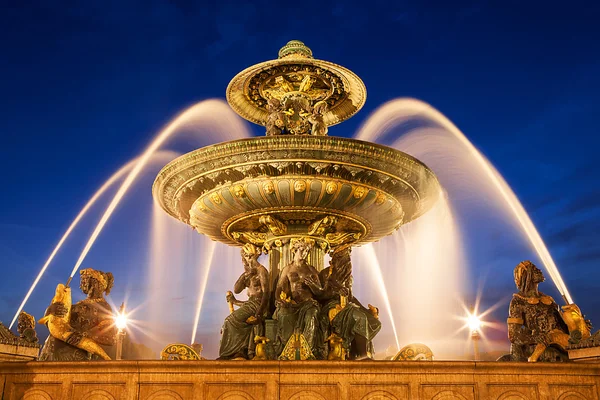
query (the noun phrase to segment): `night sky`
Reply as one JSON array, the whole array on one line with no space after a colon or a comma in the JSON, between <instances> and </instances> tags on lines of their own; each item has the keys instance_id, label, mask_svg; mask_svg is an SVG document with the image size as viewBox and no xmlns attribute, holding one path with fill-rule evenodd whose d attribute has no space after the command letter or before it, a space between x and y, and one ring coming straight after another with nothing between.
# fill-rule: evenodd
<instances>
[{"instance_id":1,"label":"night sky","mask_svg":"<svg viewBox=\"0 0 600 400\"><path fill-rule=\"evenodd\" d=\"M0 17L0 113L2 189L0 209L0 320L8 325L34 277L77 212L101 184L122 165L140 154L161 128L184 109L204 99L223 98L229 80L247 66L276 57L278 49L291 39L303 40L318 58L341 64L361 76L368 89L367 104L349 121L330 129L330 135L350 137L380 104L398 97L413 97L429 103L450 118L500 171L527 209L554 257L573 298L596 326L600 326L600 247L600 169L597 158L600 143L597 118L600 100L599 2L513 2L441 1L437 2L323 1L284 2L285 6L260 1L207 3L188 1L105 1L11 2L3 5ZM148 222L155 169L148 171L113 217L84 264L108 271L125 271L111 296L120 304L125 288L140 282L148 252ZM503 324L512 291L512 268L521 260L536 257L521 246L482 254L482 249L493 248L493 243L477 243L492 235L466 231L469 278L466 301L470 302L483 284L483 305L505 302L489 317ZM45 278L25 309L39 317L51 299L55 283L65 281L103 208L98 205L91 213L49 268ZM195 149L192 141L180 140L173 148L184 153ZM559 299L550 279L540 288ZM494 229L471 220L468 228ZM500 262L481 263L499 258L498 252L511 253Z\"/></svg>"}]
</instances>

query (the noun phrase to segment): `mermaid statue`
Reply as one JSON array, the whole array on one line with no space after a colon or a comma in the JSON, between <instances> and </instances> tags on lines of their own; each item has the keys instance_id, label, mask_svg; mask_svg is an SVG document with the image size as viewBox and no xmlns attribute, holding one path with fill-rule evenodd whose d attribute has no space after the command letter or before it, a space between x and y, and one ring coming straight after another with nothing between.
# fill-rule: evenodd
<instances>
[{"instance_id":1,"label":"mermaid statue","mask_svg":"<svg viewBox=\"0 0 600 400\"><path fill-rule=\"evenodd\" d=\"M80 271L81 278L80 289L88 297L71 306L71 289L60 283L57 287L56 292L51 304L46 311L45 315L39 322L48 326L50 334L44 345L40 357L40 361L63 361L110 360L106 350L115 344L117 331L114 325L113 313L111 308L104 298L104 294L109 294L114 284L114 279L112 274L88 268Z\"/></svg>"}]
</instances>

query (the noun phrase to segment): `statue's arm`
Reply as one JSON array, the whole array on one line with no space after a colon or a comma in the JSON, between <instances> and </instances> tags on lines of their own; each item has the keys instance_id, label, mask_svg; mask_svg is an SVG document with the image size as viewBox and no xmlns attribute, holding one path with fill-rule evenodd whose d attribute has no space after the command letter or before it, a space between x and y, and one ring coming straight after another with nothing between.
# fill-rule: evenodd
<instances>
[{"instance_id":1,"label":"statue's arm","mask_svg":"<svg viewBox=\"0 0 600 400\"><path fill-rule=\"evenodd\" d=\"M234 285L234 293L237 294L241 293L247 286L246 284L247 274L245 271L237 280Z\"/></svg>"},{"instance_id":2,"label":"statue's arm","mask_svg":"<svg viewBox=\"0 0 600 400\"><path fill-rule=\"evenodd\" d=\"M313 294L315 296L320 299L325 295L325 291L321 285L319 277L319 272L314 267L309 265L309 268L311 272L311 276L304 278L304 282L309 288ZM314 279L313 276L317 276L317 279Z\"/></svg>"},{"instance_id":3,"label":"statue's arm","mask_svg":"<svg viewBox=\"0 0 600 400\"><path fill-rule=\"evenodd\" d=\"M265 311L268 306L270 296L269 289L269 279L267 270L262 265L259 269L259 277L261 286L262 294L261 303L258 310L256 314L256 318L262 318Z\"/></svg>"},{"instance_id":4,"label":"statue's arm","mask_svg":"<svg viewBox=\"0 0 600 400\"><path fill-rule=\"evenodd\" d=\"M330 281L331 277L330 270L331 267L321 270L318 275L320 283L323 289L323 293L320 297L320 300L328 300L334 298L336 293L333 286Z\"/></svg>"}]
</instances>

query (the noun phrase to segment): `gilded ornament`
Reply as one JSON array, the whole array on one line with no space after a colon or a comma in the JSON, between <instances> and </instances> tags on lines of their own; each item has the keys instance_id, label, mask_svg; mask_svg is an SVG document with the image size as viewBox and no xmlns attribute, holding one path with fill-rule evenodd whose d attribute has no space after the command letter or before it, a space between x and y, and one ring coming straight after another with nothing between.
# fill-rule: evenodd
<instances>
[{"instance_id":1,"label":"gilded ornament","mask_svg":"<svg viewBox=\"0 0 600 400\"><path fill-rule=\"evenodd\" d=\"M232 237L237 240L247 243L250 243L257 246L262 246L267 238L267 234L265 233L253 231L248 231L244 232L233 232Z\"/></svg>"},{"instance_id":2,"label":"gilded ornament","mask_svg":"<svg viewBox=\"0 0 600 400\"><path fill-rule=\"evenodd\" d=\"M338 187L337 183L333 182L328 182L326 186L326 193L330 195L331 195L336 192Z\"/></svg>"},{"instance_id":3,"label":"gilded ornament","mask_svg":"<svg viewBox=\"0 0 600 400\"><path fill-rule=\"evenodd\" d=\"M306 182L303 180L296 180L294 183L294 190L297 192L304 192L306 189Z\"/></svg>"},{"instance_id":4,"label":"gilded ornament","mask_svg":"<svg viewBox=\"0 0 600 400\"><path fill-rule=\"evenodd\" d=\"M221 204L221 199L218 194L218 193L215 192L210 194L210 199L217 205Z\"/></svg>"},{"instance_id":5,"label":"gilded ornament","mask_svg":"<svg viewBox=\"0 0 600 400\"><path fill-rule=\"evenodd\" d=\"M245 193L244 189L242 185L235 185L234 188L234 193L237 198L245 197Z\"/></svg>"},{"instance_id":6,"label":"gilded ornament","mask_svg":"<svg viewBox=\"0 0 600 400\"><path fill-rule=\"evenodd\" d=\"M160 354L161 360L170 361L181 361L202 360L201 356L191 347L185 344L181 344L169 344L162 350Z\"/></svg>"},{"instance_id":7,"label":"gilded ornament","mask_svg":"<svg viewBox=\"0 0 600 400\"><path fill-rule=\"evenodd\" d=\"M269 195L273 193L274 193L275 189L274 188L273 182L269 181L268 181L263 184L263 189L265 193Z\"/></svg>"},{"instance_id":8,"label":"gilded ornament","mask_svg":"<svg viewBox=\"0 0 600 400\"><path fill-rule=\"evenodd\" d=\"M406 346L401 349L392 359L394 361L432 361L434 357L432 352L430 348L424 344L418 343L414 343Z\"/></svg>"},{"instance_id":9,"label":"gilded ornament","mask_svg":"<svg viewBox=\"0 0 600 400\"><path fill-rule=\"evenodd\" d=\"M334 230L338 219L334 216L327 216L311 224L308 228L308 234L314 236L323 236L328 233Z\"/></svg>"},{"instance_id":10,"label":"gilded ornament","mask_svg":"<svg viewBox=\"0 0 600 400\"><path fill-rule=\"evenodd\" d=\"M286 225L274 217L269 215L259 217L259 223L267 227L272 234L278 236L284 235L287 233L287 229Z\"/></svg>"},{"instance_id":11,"label":"gilded ornament","mask_svg":"<svg viewBox=\"0 0 600 400\"><path fill-rule=\"evenodd\" d=\"M357 199L359 199L363 197L366 194L367 190L365 187L359 186L355 188L354 191L353 197Z\"/></svg>"},{"instance_id":12,"label":"gilded ornament","mask_svg":"<svg viewBox=\"0 0 600 400\"><path fill-rule=\"evenodd\" d=\"M343 345L343 338L334 333L332 333L326 340L329 344L328 360L333 361L341 361L346 360L346 350Z\"/></svg>"},{"instance_id":13,"label":"gilded ornament","mask_svg":"<svg viewBox=\"0 0 600 400\"><path fill-rule=\"evenodd\" d=\"M382 193L378 193L376 197L375 203L376 205L380 205L384 203L386 199L386 198L385 194Z\"/></svg>"}]
</instances>

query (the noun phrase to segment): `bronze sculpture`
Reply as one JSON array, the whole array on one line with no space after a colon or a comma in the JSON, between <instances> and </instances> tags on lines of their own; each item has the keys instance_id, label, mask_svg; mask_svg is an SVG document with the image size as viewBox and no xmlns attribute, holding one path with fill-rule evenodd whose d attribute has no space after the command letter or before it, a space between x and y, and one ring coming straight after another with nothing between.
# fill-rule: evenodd
<instances>
[{"instance_id":1,"label":"bronze sculpture","mask_svg":"<svg viewBox=\"0 0 600 400\"><path fill-rule=\"evenodd\" d=\"M517 265L514 271L514 280L519 292L514 294L509 307L508 331L511 348L510 356L502 357L513 361L568 361L568 356L566 350L569 340L569 330L563 319L558 307L552 298L538 290L538 285L545 280L543 272L530 261L523 261Z\"/></svg>"},{"instance_id":2,"label":"bronze sculpture","mask_svg":"<svg viewBox=\"0 0 600 400\"><path fill-rule=\"evenodd\" d=\"M270 98L267 103L267 107L269 114L265 123L267 136L278 135L282 134L283 130L285 126L286 117L282 110L281 102L276 98Z\"/></svg>"},{"instance_id":3,"label":"bronze sculpture","mask_svg":"<svg viewBox=\"0 0 600 400\"><path fill-rule=\"evenodd\" d=\"M381 328L381 324L378 318L378 310L369 303L369 308L365 308L352 294L352 268L350 254L351 250L350 246L342 246L333 252L329 267L322 270L319 275L322 284L324 288L322 299L323 303L322 310L323 318L328 322L330 332L342 338L345 353L349 359L358 359L373 358L374 351L372 341Z\"/></svg>"},{"instance_id":4,"label":"bronze sculpture","mask_svg":"<svg viewBox=\"0 0 600 400\"><path fill-rule=\"evenodd\" d=\"M17 330L21 338L31 343L38 343L39 341L35 329L35 318L31 315L25 312L26 311L21 311L18 318L17 325Z\"/></svg>"},{"instance_id":5,"label":"bronze sculpture","mask_svg":"<svg viewBox=\"0 0 600 400\"><path fill-rule=\"evenodd\" d=\"M291 252L293 259L291 263L284 267L279 278L275 292L276 308L273 318L278 321L278 326L275 347L281 350L295 332L302 334L315 357L321 358L323 353L323 333L320 326L319 315L320 307L316 297L322 296L323 290L319 281L317 270L306 261L308 255L314 244L314 240L307 238L296 238L291 241Z\"/></svg>"},{"instance_id":6,"label":"bronze sculpture","mask_svg":"<svg viewBox=\"0 0 600 400\"><path fill-rule=\"evenodd\" d=\"M99 346L113 346L116 341L116 328L114 324L112 309L104 298L103 294L109 294L114 284L114 279L111 273L106 273L89 268L80 271L81 279L80 288L87 298L74 304L70 309L59 301L53 301L46 311L44 318L49 317L44 321L47 323L55 318L62 319L69 315L68 324L73 331L67 336L61 335L59 330L56 337L51 333L45 343L40 356L40 361L74 361L95 360L103 358L99 355L90 353L86 350L79 347L82 343L92 341Z\"/></svg>"},{"instance_id":7,"label":"bronze sculpture","mask_svg":"<svg viewBox=\"0 0 600 400\"><path fill-rule=\"evenodd\" d=\"M260 249L251 244L244 245L241 251L244 270L234 285L234 292L238 294L247 288L248 301L238 301L230 291L227 295L227 300L230 304L230 314L224 321L218 359L251 359L255 352L256 344L254 340L256 336L264 336L264 321L269 299L269 285L268 270L257 261L260 254ZM238 310L233 310L233 305L239 306Z\"/></svg>"}]
</instances>

